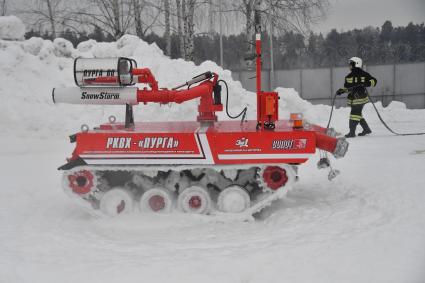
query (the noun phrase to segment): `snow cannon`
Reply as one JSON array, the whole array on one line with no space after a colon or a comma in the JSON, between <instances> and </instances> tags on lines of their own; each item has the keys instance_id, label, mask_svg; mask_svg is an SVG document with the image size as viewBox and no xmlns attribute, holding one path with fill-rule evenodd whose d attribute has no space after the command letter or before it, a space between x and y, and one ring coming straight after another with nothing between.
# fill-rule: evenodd
<instances>
[{"instance_id":1,"label":"snow cannon","mask_svg":"<svg viewBox=\"0 0 425 283\"><path fill-rule=\"evenodd\" d=\"M137 62L131 59L122 57L118 58L75 58L73 71L76 87L60 88L54 88L52 92L52 98L55 103L84 104L117 105L137 104L137 88L133 87L124 87L134 85L133 78L134 69L137 67Z\"/></svg>"},{"instance_id":2,"label":"snow cannon","mask_svg":"<svg viewBox=\"0 0 425 283\"><path fill-rule=\"evenodd\" d=\"M337 138L327 129L306 121L300 113L294 113L286 119L279 119L278 92L263 92L257 84L257 120L245 120L246 109L241 112L242 120L218 120L216 113L223 110L222 97L222 85L228 97L227 84L212 72L205 72L171 89L159 88L156 79L148 68L138 68L135 60L127 58L87 59L77 58L74 64L75 87L55 88L52 95L54 103L89 104L109 104L126 105L123 122L119 122L112 115L107 122L93 128L84 125L81 131L70 136L71 143L75 143L75 148L65 164L58 168L63 171L62 185L65 192L93 214L115 216L136 211L140 213L170 213L175 212L219 216L223 215L248 219L287 193L298 179L297 168L315 154L318 149L333 154L335 158L343 158L349 146L344 138ZM133 107L139 104L149 108L149 103L167 104L173 102L178 104L193 99L199 100L197 121L134 122ZM261 83L261 37L257 34L257 82ZM230 119L234 118L226 111Z\"/></svg>"}]
</instances>

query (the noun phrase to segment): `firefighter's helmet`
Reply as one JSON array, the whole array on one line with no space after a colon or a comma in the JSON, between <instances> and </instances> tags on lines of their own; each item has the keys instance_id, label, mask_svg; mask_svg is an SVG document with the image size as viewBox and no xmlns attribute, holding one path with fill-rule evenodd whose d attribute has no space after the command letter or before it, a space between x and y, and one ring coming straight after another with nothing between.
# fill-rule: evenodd
<instances>
[{"instance_id":1,"label":"firefighter's helmet","mask_svg":"<svg viewBox=\"0 0 425 283\"><path fill-rule=\"evenodd\" d=\"M358 57L353 57L349 59L349 63L352 67L361 68L362 68L363 64L362 63L362 59Z\"/></svg>"}]
</instances>

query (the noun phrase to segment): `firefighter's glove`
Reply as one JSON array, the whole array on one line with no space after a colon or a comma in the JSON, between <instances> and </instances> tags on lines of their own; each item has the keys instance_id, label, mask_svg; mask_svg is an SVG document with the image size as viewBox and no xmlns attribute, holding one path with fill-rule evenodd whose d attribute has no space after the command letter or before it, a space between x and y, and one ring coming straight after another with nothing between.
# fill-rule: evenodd
<instances>
[{"instance_id":1,"label":"firefighter's glove","mask_svg":"<svg viewBox=\"0 0 425 283\"><path fill-rule=\"evenodd\" d=\"M347 92L347 89L345 88L341 88L336 91L336 95L338 95L338 96L342 94Z\"/></svg>"}]
</instances>

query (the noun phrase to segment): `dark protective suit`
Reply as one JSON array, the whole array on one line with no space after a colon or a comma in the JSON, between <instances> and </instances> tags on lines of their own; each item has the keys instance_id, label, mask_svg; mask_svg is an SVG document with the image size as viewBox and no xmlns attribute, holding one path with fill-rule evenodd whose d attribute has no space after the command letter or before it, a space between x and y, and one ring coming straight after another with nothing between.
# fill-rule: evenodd
<instances>
[{"instance_id":1,"label":"dark protective suit","mask_svg":"<svg viewBox=\"0 0 425 283\"><path fill-rule=\"evenodd\" d=\"M359 68L353 67L351 71L345 78L344 88L343 91L349 93L347 99L347 104L351 107L350 118L349 122L350 132L346 137L354 137L356 128L359 122L363 129L363 132L358 135L363 135L371 133L371 131L366 121L362 115L362 111L364 106L369 100L367 93L366 87L374 87L377 83L377 79L373 77L367 72Z\"/></svg>"}]
</instances>

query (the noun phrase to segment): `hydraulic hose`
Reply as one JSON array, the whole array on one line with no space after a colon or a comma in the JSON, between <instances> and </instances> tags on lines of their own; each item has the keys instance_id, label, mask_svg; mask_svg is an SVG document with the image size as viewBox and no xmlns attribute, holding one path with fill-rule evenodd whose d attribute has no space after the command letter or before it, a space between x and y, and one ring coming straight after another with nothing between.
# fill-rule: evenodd
<instances>
[{"instance_id":1,"label":"hydraulic hose","mask_svg":"<svg viewBox=\"0 0 425 283\"><path fill-rule=\"evenodd\" d=\"M244 121L244 120L246 116L247 111L247 107L244 108L238 115L234 116L232 116L229 112L228 106L229 104L228 102L229 98L229 94L227 82L223 80L218 80L217 83L223 82L226 88L226 108L225 106L227 116L232 119L236 119L242 116L241 120Z\"/></svg>"},{"instance_id":2,"label":"hydraulic hose","mask_svg":"<svg viewBox=\"0 0 425 283\"><path fill-rule=\"evenodd\" d=\"M395 135L398 136L404 136L421 135L425 135L425 132L409 133L398 133L391 129L386 123L381 116L374 102L369 94L369 93L366 88L367 97L368 96L377 114L379 119L381 122L387 129L389 131Z\"/></svg>"}]
</instances>

